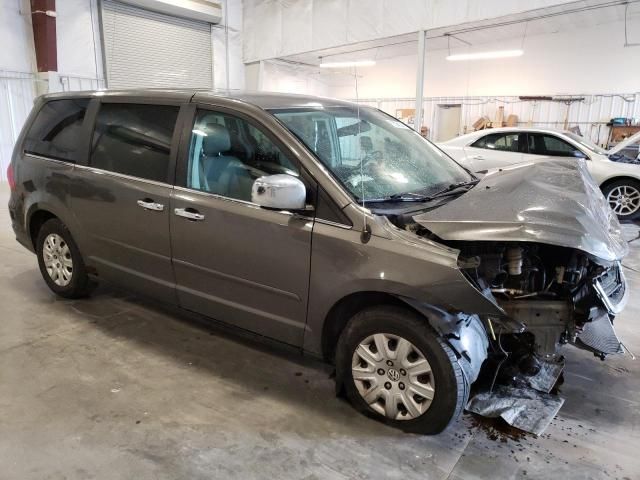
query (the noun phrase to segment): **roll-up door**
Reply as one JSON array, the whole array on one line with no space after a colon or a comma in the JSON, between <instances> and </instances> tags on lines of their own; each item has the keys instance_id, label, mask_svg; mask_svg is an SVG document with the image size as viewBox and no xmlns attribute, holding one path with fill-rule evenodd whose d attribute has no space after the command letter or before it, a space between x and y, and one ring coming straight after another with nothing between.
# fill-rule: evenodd
<instances>
[{"instance_id":1,"label":"roll-up door","mask_svg":"<svg viewBox=\"0 0 640 480\"><path fill-rule=\"evenodd\" d=\"M107 84L109 88L155 87L178 88L212 88L212 53L210 24L166 15L135 7L111 0L104 0L102 16L107 72Z\"/></svg>"}]
</instances>

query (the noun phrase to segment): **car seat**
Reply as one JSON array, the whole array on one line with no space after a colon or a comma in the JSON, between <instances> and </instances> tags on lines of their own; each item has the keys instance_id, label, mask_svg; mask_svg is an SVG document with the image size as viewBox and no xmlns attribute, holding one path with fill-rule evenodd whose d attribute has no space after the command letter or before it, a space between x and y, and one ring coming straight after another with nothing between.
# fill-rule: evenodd
<instances>
[{"instance_id":1,"label":"car seat","mask_svg":"<svg viewBox=\"0 0 640 480\"><path fill-rule=\"evenodd\" d=\"M207 190L214 193L227 196L224 186L220 182L221 175L229 166L233 162L239 162L239 160L234 156L224 154L230 150L230 135L228 129L222 125L214 123L207 123L205 131L206 135L203 139L202 150L202 155L200 160L201 166L201 171L207 183Z\"/></svg>"}]
</instances>

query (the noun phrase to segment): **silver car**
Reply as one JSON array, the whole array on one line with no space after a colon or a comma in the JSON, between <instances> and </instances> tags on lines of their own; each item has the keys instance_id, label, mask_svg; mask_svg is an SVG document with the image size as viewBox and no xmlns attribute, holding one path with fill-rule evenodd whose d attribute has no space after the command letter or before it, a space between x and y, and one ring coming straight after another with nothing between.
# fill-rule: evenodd
<instances>
[{"instance_id":1,"label":"silver car","mask_svg":"<svg viewBox=\"0 0 640 480\"><path fill-rule=\"evenodd\" d=\"M598 188L579 163L567 161L508 167L479 179L405 125L378 110L324 98L268 94L218 95L200 92L151 90L47 95L39 98L16 144L8 175L12 192L9 209L17 241L36 253L42 277L53 292L65 298L86 297L95 281L109 281L192 312L296 348L335 364L337 388L362 412L409 431L433 434L444 429L465 407L472 384L484 375L495 378L495 360L525 375L536 375L542 361L560 360L558 349L568 342L603 356L621 351L612 324L628 295L620 262L628 251L619 225Z\"/></svg>"}]
</instances>

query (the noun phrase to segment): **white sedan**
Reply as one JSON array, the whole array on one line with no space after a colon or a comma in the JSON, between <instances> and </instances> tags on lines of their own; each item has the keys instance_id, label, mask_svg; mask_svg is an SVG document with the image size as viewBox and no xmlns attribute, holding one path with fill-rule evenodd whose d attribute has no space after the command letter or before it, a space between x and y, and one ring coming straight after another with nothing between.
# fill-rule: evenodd
<instances>
[{"instance_id":1,"label":"white sedan","mask_svg":"<svg viewBox=\"0 0 640 480\"><path fill-rule=\"evenodd\" d=\"M479 173L492 169L523 162L552 157L569 157L585 159L590 173L601 188L611 207L621 220L631 220L640 218L640 161L616 153L640 139L640 133L633 135L610 150L604 150L586 139L571 132L547 129L511 127L482 130L460 136L437 145L469 170Z\"/></svg>"}]
</instances>

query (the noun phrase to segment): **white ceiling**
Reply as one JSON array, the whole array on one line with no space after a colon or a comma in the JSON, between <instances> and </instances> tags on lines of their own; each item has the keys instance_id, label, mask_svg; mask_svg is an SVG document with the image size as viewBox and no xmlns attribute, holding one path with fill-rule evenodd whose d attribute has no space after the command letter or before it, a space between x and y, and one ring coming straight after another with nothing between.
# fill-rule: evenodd
<instances>
[{"instance_id":1,"label":"white ceiling","mask_svg":"<svg viewBox=\"0 0 640 480\"><path fill-rule=\"evenodd\" d=\"M625 6L621 0L584 0L567 5L539 10L518 15L508 16L497 19L427 32L428 50L447 49L449 41L452 49L465 45L456 38L475 46L506 39L522 39L526 31L526 37L588 28L607 23L623 21L625 17ZM417 47L417 33L386 38L306 53L283 58L283 60L316 66L320 63L320 58L327 58L333 61L365 59L382 59L415 54ZM630 39L640 38L638 27L640 18L640 0L630 0L628 7L628 19ZM457 37L448 39L446 33Z\"/></svg>"}]
</instances>

